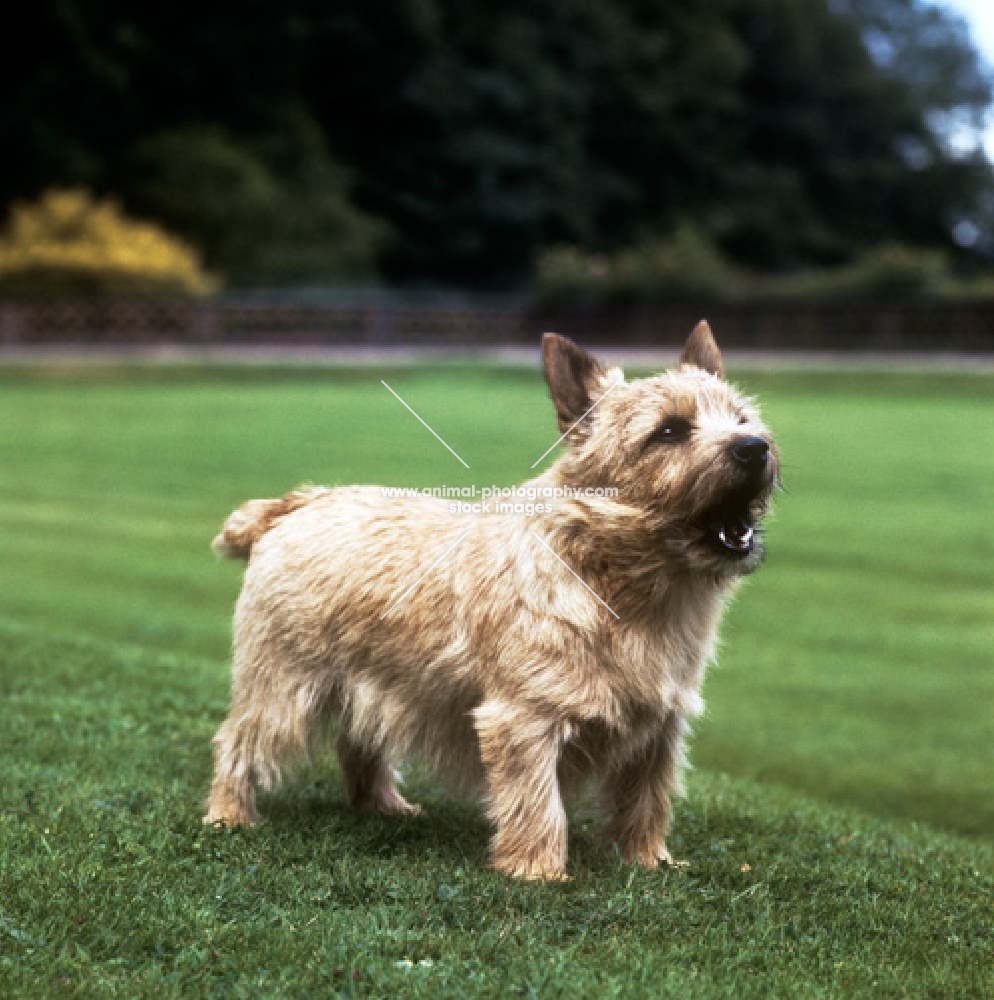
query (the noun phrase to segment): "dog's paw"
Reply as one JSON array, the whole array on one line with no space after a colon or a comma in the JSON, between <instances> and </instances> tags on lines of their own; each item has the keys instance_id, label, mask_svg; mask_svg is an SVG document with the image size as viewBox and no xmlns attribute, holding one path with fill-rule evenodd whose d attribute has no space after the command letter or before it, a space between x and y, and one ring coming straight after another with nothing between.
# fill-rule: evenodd
<instances>
[{"instance_id":1,"label":"dog's paw","mask_svg":"<svg viewBox=\"0 0 994 1000\"><path fill-rule=\"evenodd\" d=\"M492 868L506 875L528 881L566 882L571 879L565 872L561 862L552 859L516 858L498 858L493 861Z\"/></svg>"},{"instance_id":2,"label":"dog's paw","mask_svg":"<svg viewBox=\"0 0 994 1000\"><path fill-rule=\"evenodd\" d=\"M363 805L364 809L386 815L416 817L422 815L423 810L420 805L407 801L396 788L389 788L373 796Z\"/></svg>"},{"instance_id":3,"label":"dog's paw","mask_svg":"<svg viewBox=\"0 0 994 1000\"><path fill-rule=\"evenodd\" d=\"M257 825L259 821L258 817L252 818L243 813L239 814L233 814L217 815L212 812L210 812L203 817L202 822L204 826L211 826L217 829L225 829L243 827L251 827Z\"/></svg>"},{"instance_id":4,"label":"dog's paw","mask_svg":"<svg viewBox=\"0 0 994 1000\"><path fill-rule=\"evenodd\" d=\"M658 861L670 868L677 869L682 869L690 867L690 862L686 860L682 860L674 859L664 844L663 846L657 853L658 857Z\"/></svg>"},{"instance_id":5,"label":"dog's paw","mask_svg":"<svg viewBox=\"0 0 994 1000\"><path fill-rule=\"evenodd\" d=\"M623 853L628 863L636 863L649 870L656 870L661 863L669 868L678 869L690 867L690 861L674 859L666 846L663 844L658 847Z\"/></svg>"},{"instance_id":6,"label":"dog's paw","mask_svg":"<svg viewBox=\"0 0 994 1000\"><path fill-rule=\"evenodd\" d=\"M261 820L257 810L231 798L223 801L209 803L208 810L202 821L204 825L220 828L250 827L255 825Z\"/></svg>"}]
</instances>

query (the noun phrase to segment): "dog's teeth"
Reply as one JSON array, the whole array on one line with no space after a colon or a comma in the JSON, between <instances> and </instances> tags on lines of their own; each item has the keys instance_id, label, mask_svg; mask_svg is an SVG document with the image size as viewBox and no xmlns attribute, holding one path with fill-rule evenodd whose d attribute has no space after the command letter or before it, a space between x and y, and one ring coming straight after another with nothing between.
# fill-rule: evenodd
<instances>
[{"instance_id":1,"label":"dog's teeth","mask_svg":"<svg viewBox=\"0 0 994 1000\"><path fill-rule=\"evenodd\" d=\"M750 526L745 526L740 534L737 529L729 529L725 527L720 527L718 531L718 536L720 540L727 548L738 551L744 551L749 549L752 543L754 535L754 529Z\"/></svg>"}]
</instances>

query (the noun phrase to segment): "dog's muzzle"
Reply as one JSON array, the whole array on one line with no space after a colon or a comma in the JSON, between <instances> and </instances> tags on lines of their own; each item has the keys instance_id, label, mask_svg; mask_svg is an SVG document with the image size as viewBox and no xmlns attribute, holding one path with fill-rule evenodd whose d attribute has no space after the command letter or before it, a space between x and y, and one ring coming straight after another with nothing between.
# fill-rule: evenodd
<instances>
[{"instance_id":1,"label":"dog's muzzle","mask_svg":"<svg viewBox=\"0 0 994 1000\"><path fill-rule=\"evenodd\" d=\"M728 447L728 457L741 476L740 483L728 491L719 502L706 510L700 520L706 541L719 554L732 559L744 559L754 552L759 542L758 518L765 509L767 499L774 477L774 471L771 467L769 442L764 438L756 436L743 436L733 440Z\"/></svg>"}]
</instances>

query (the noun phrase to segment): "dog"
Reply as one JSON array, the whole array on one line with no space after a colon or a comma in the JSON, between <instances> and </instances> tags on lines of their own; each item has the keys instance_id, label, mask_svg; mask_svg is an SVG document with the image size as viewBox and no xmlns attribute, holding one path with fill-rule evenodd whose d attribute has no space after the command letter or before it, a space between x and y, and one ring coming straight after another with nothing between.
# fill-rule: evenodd
<instances>
[{"instance_id":1,"label":"dog","mask_svg":"<svg viewBox=\"0 0 994 1000\"><path fill-rule=\"evenodd\" d=\"M722 358L708 325L702 322L690 335L676 369L630 383L566 338L547 333L543 341L545 373L566 451L529 486L561 498L529 516L518 512L454 516L445 499L388 496L378 487L311 488L245 504L231 515L213 544L217 552L249 562L235 613L231 711L214 740L215 772L205 823L231 825L256 823L255 789L270 789L338 723L337 748L347 800L355 808L407 815L420 811L403 797L395 764L414 754L457 790L483 792L492 826L491 863L499 872L531 879L563 878L568 854L563 794L594 783L604 797L608 835L626 860L651 868L673 861L665 840L671 817L671 796L679 791L688 721L702 712L701 686L724 608L737 583L762 561L762 521L778 478L778 451L754 404L725 381Z\"/></svg>"}]
</instances>

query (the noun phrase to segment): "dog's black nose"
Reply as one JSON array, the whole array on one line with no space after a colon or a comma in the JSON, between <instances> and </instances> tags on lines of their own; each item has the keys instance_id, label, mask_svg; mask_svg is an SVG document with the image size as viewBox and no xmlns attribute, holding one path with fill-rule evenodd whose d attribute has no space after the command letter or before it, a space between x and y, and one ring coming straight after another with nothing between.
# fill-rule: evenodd
<instances>
[{"instance_id":1,"label":"dog's black nose","mask_svg":"<svg viewBox=\"0 0 994 1000\"><path fill-rule=\"evenodd\" d=\"M756 436L747 436L736 439L732 444L730 450L731 455L734 460L747 468L756 469L765 465L769 451L769 444L766 439Z\"/></svg>"}]
</instances>

